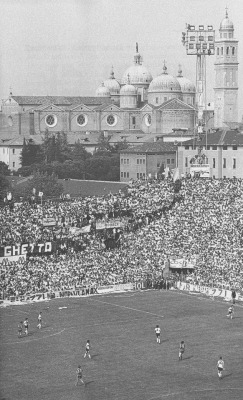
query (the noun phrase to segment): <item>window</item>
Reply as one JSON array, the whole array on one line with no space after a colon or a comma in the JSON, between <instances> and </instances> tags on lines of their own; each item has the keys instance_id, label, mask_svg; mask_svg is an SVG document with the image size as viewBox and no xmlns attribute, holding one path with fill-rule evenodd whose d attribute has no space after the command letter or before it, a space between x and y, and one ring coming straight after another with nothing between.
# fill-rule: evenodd
<instances>
[{"instance_id":1,"label":"window","mask_svg":"<svg viewBox=\"0 0 243 400\"><path fill-rule=\"evenodd\" d=\"M194 44L189 43L189 49L194 49Z\"/></svg>"},{"instance_id":2,"label":"window","mask_svg":"<svg viewBox=\"0 0 243 400\"><path fill-rule=\"evenodd\" d=\"M5 148L3 148L3 154L5 154Z\"/></svg>"},{"instance_id":3,"label":"window","mask_svg":"<svg viewBox=\"0 0 243 400\"><path fill-rule=\"evenodd\" d=\"M121 164L123 164L123 159L121 159Z\"/></svg>"},{"instance_id":4,"label":"window","mask_svg":"<svg viewBox=\"0 0 243 400\"><path fill-rule=\"evenodd\" d=\"M217 55L219 55L219 48L217 48Z\"/></svg>"},{"instance_id":5,"label":"window","mask_svg":"<svg viewBox=\"0 0 243 400\"><path fill-rule=\"evenodd\" d=\"M132 117L132 124L135 125L136 123L136 118L134 117Z\"/></svg>"},{"instance_id":6,"label":"window","mask_svg":"<svg viewBox=\"0 0 243 400\"><path fill-rule=\"evenodd\" d=\"M171 159L171 164L174 164L175 163L175 159Z\"/></svg>"},{"instance_id":7,"label":"window","mask_svg":"<svg viewBox=\"0 0 243 400\"><path fill-rule=\"evenodd\" d=\"M185 167L188 167L188 157L185 157Z\"/></svg>"},{"instance_id":8,"label":"window","mask_svg":"<svg viewBox=\"0 0 243 400\"><path fill-rule=\"evenodd\" d=\"M235 47L232 47L232 55L235 55Z\"/></svg>"},{"instance_id":9,"label":"window","mask_svg":"<svg viewBox=\"0 0 243 400\"><path fill-rule=\"evenodd\" d=\"M204 41L204 36L199 36L199 41Z\"/></svg>"},{"instance_id":10,"label":"window","mask_svg":"<svg viewBox=\"0 0 243 400\"><path fill-rule=\"evenodd\" d=\"M142 159L140 159L140 164L142 164Z\"/></svg>"},{"instance_id":11,"label":"window","mask_svg":"<svg viewBox=\"0 0 243 400\"><path fill-rule=\"evenodd\" d=\"M88 120L87 116L83 114L81 114L77 116L77 124L80 126L85 126L87 124Z\"/></svg>"},{"instance_id":12,"label":"window","mask_svg":"<svg viewBox=\"0 0 243 400\"><path fill-rule=\"evenodd\" d=\"M144 177L143 176L143 173L140 173L140 178Z\"/></svg>"},{"instance_id":13,"label":"window","mask_svg":"<svg viewBox=\"0 0 243 400\"><path fill-rule=\"evenodd\" d=\"M210 150L210 145L208 145L206 146L207 150Z\"/></svg>"},{"instance_id":14,"label":"window","mask_svg":"<svg viewBox=\"0 0 243 400\"><path fill-rule=\"evenodd\" d=\"M226 158L223 158L223 168L226 168Z\"/></svg>"},{"instance_id":15,"label":"window","mask_svg":"<svg viewBox=\"0 0 243 400\"><path fill-rule=\"evenodd\" d=\"M149 114L148 113L145 117L145 124L148 126L152 125L151 124L151 115Z\"/></svg>"},{"instance_id":16,"label":"window","mask_svg":"<svg viewBox=\"0 0 243 400\"><path fill-rule=\"evenodd\" d=\"M121 172L121 177L123 177L123 172Z\"/></svg>"},{"instance_id":17,"label":"window","mask_svg":"<svg viewBox=\"0 0 243 400\"><path fill-rule=\"evenodd\" d=\"M208 36L208 41L214 41L214 37L212 36Z\"/></svg>"},{"instance_id":18,"label":"window","mask_svg":"<svg viewBox=\"0 0 243 400\"><path fill-rule=\"evenodd\" d=\"M127 164L129 164L129 159L127 159Z\"/></svg>"},{"instance_id":19,"label":"window","mask_svg":"<svg viewBox=\"0 0 243 400\"><path fill-rule=\"evenodd\" d=\"M157 96L155 100L156 104L158 104L158 98Z\"/></svg>"},{"instance_id":20,"label":"window","mask_svg":"<svg viewBox=\"0 0 243 400\"><path fill-rule=\"evenodd\" d=\"M221 47L221 55L223 55L223 47Z\"/></svg>"},{"instance_id":21,"label":"window","mask_svg":"<svg viewBox=\"0 0 243 400\"><path fill-rule=\"evenodd\" d=\"M229 55L229 47L227 47L226 50L226 55Z\"/></svg>"},{"instance_id":22,"label":"window","mask_svg":"<svg viewBox=\"0 0 243 400\"><path fill-rule=\"evenodd\" d=\"M167 164L170 164L170 159L167 159Z\"/></svg>"},{"instance_id":23,"label":"window","mask_svg":"<svg viewBox=\"0 0 243 400\"><path fill-rule=\"evenodd\" d=\"M236 158L233 158L233 169L236 169Z\"/></svg>"},{"instance_id":24,"label":"window","mask_svg":"<svg viewBox=\"0 0 243 400\"><path fill-rule=\"evenodd\" d=\"M168 101L167 100L167 97L164 97L164 102Z\"/></svg>"},{"instance_id":25,"label":"window","mask_svg":"<svg viewBox=\"0 0 243 400\"><path fill-rule=\"evenodd\" d=\"M126 178L126 172L124 172L124 178Z\"/></svg>"},{"instance_id":26,"label":"window","mask_svg":"<svg viewBox=\"0 0 243 400\"><path fill-rule=\"evenodd\" d=\"M12 154L15 154L15 149L12 149Z\"/></svg>"},{"instance_id":27,"label":"window","mask_svg":"<svg viewBox=\"0 0 243 400\"><path fill-rule=\"evenodd\" d=\"M115 126L117 122L117 117L111 114L109 115L108 115L106 120L108 125L111 126Z\"/></svg>"},{"instance_id":28,"label":"window","mask_svg":"<svg viewBox=\"0 0 243 400\"><path fill-rule=\"evenodd\" d=\"M213 168L217 167L216 166L216 160L217 159L213 158Z\"/></svg>"},{"instance_id":29,"label":"window","mask_svg":"<svg viewBox=\"0 0 243 400\"><path fill-rule=\"evenodd\" d=\"M143 159L143 164L145 164L145 159Z\"/></svg>"},{"instance_id":30,"label":"window","mask_svg":"<svg viewBox=\"0 0 243 400\"><path fill-rule=\"evenodd\" d=\"M139 159L137 159L137 164L139 164Z\"/></svg>"},{"instance_id":31,"label":"window","mask_svg":"<svg viewBox=\"0 0 243 400\"><path fill-rule=\"evenodd\" d=\"M215 179L215 175L213 175L214 180Z\"/></svg>"},{"instance_id":32,"label":"window","mask_svg":"<svg viewBox=\"0 0 243 400\"><path fill-rule=\"evenodd\" d=\"M227 150L227 145L224 145L223 148L223 150Z\"/></svg>"},{"instance_id":33,"label":"window","mask_svg":"<svg viewBox=\"0 0 243 400\"><path fill-rule=\"evenodd\" d=\"M189 150L189 145L185 145L185 150Z\"/></svg>"},{"instance_id":34,"label":"window","mask_svg":"<svg viewBox=\"0 0 243 400\"><path fill-rule=\"evenodd\" d=\"M126 164L126 159L124 159L124 164Z\"/></svg>"},{"instance_id":35,"label":"window","mask_svg":"<svg viewBox=\"0 0 243 400\"><path fill-rule=\"evenodd\" d=\"M137 173L137 179L139 179L139 173Z\"/></svg>"},{"instance_id":36,"label":"window","mask_svg":"<svg viewBox=\"0 0 243 400\"><path fill-rule=\"evenodd\" d=\"M160 162L157 162L157 168L160 168Z\"/></svg>"},{"instance_id":37,"label":"window","mask_svg":"<svg viewBox=\"0 0 243 400\"><path fill-rule=\"evenodd\" d=\"M217 146L215 145L213 145L212 148L212 150L217 150Z\"/></svg>"},{"instance_id":38,"label":"window","mask_svg":"<svg viewBox=\"0 0 243 400\"><path fill-rule=\"evenodd\" d=\"M13 169L15 166L15 162L13 162Z\"/></svg>"},{"instance_id":39,"label":"window","mask_svg":"<svg viewBox=\"0 0 243 400\"><path fill-rule=\"evenodd\" d=\"M129 178L129 172L127 172L127 178Z\"/></svg>"},{"instance_id":40,"label":"window","mask_svg":"<svg viewBox=\"0 0 243 400\"><path fill-rule=\"evenodd\" d=\"M233 145L232 148L233 150L237 150L237 145Z\"/></svg>"},{"instance_id":41,"label":"window","mask_svg":"<svg viewBox=\"0 0 243 400\"><path fill-rule=\"evenodd\" d=\"M48 127L54 127L57 123L57 117L55 115L51 114L49 115L47 115L45 119L45 122Z\"/></svg>"}]
</instances>

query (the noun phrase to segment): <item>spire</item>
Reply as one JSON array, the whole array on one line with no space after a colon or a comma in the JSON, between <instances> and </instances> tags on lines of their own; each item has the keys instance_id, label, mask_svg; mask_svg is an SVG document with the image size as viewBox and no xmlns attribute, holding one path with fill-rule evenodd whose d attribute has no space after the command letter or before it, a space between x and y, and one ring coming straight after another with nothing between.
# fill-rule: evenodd
<instances>
[{"instance_id":1,"label":"spire","mask_svg":"<svg viewBox=\"0 0 243 400\"><path fill-rule=\"evenodd\" d=\"M138 44L136 41L136 52L134 56L134 64L137 65L142 65L142 58L139 52L138 51Z\"/></svg>"},{"instance_id":2,"label":"spire","mask_svg":"<svg viewBox=\"0 0 243 400\"><path fill-rule=\"evenodd\" d=\"M226 13L225 17L228 18L228 7L226 5L225 9Z\"/></svg>"},{"instance_id":3,"label":"spire","mask_svg":"<svg viewBox=\"0 0 243 400\"><path fill-rule=\"evenodd\" d=\"M176 76L180 77L183 77L182 72L182 68L180 63L178 66L178 75Z\"/></svg>"},{"instance_id":4,"label":"spire","mask_svg":"<svg viewBox=\"0 0 243 400\"><path fill-rule=\"evenodd\" d=\"M166 61L164 60L163 72L161 73L165 74L169 74L167 72Z\"/></svg>"},{"instance_id":5,"label":"spire","mask_svg":"<svg viewBox=\"0 0 243 400\"><path fill-rule=\"evenodd\" d=\"M113 64L111 68L110 79L115 79L114 74Z\"/></svg>"}]
</instances>

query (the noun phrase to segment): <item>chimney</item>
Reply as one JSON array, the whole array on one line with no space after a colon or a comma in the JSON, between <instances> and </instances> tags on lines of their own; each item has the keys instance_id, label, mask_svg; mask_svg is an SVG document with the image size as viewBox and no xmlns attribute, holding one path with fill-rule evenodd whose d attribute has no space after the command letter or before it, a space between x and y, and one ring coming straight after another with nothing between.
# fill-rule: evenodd
<instances>
[{"instance_id":1,"label":"chimney","mask_svg":"<svg viewBox=\"0 0 243 400\"><path fill-rule=\"evenodd\" d=\"M34 135L35 134L34 119L34 113L32 110L29 114L29 133L30 135Z\"/></svg>"}]
</instances>

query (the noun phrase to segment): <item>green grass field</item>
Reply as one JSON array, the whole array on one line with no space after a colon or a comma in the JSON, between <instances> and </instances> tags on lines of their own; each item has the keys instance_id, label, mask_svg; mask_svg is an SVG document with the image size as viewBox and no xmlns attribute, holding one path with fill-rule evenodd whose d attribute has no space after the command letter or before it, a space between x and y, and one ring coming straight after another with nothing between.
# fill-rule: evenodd
<instances>
[{"instance_id":1,"label":"green grass field","mask_svg":"<svg viewBox=\"0 0 243 400\"><path fill-rule=\"evenodd\" d=\"M242 347L243 325L243 306L235 306L235 317L232 321L226 318L228 303L182 293L175 291L152 291L134 292L80 298L58 299L47 302L1 308L1 391L0 400L156 400L164 399L173 400L211 399L216 400L242 400L243 383L242 374L243 358ZM30 336L17 339L17 323L25 318L29 317L30 327ZM82 366L86 385L75 387L77 364ZM218 380L216 364L220 354L225 361L224 379ZM179 342L185 340L186 350L183 361L178 362ZM83 357L87 338L91 341L91 360ZM161 326L161 345L157 344L154 329L157 323ZM37 318L39 311L43 313L43 329L37 330Z\"/></svg>"}]
</instances>

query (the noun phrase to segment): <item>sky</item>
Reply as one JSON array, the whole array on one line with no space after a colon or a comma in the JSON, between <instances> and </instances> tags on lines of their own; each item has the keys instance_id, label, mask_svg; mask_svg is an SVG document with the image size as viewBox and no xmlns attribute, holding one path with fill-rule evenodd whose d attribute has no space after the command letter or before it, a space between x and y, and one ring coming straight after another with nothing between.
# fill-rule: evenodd
<instances>
[{"instance_id":1,"label":"sky","mask_svg":"<svg viewBox=\"0 0 243 400\"><path fill-rule=\"evenodd\" d=\"M181 41L181 34L187 23L198 26L199 24L213 25L217 36L220 23L225 15L225 9L227 5L229 17L233 22L235 30L234 35L239 41L239 73L238 77L239 93L239 121L243 114L243 0L208 0L0 0L0 24L1 28L0 43L0 98L5 98L9 95L10 87L14 95L43 95L94 96L97 88L110 74L112 64L116 78L121 79L126 69L132 65L136 42L138 42L139 51L143 57L143 63L155 78L162 70L165 59L168 73L177 76L178 65L181 64L184 76L195 82L196 70L196 57L187 55ZM207 102L213 101L214 72L214 56L208 56L207 61Z\"/></svg>"}]
</instances>

